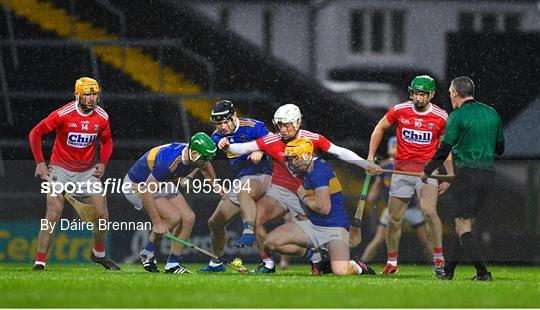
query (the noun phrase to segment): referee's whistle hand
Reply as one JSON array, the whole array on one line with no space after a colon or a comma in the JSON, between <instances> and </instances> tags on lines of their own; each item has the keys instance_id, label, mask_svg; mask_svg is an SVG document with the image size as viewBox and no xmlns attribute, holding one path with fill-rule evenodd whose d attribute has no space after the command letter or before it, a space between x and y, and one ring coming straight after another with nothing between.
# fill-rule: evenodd
<instances>
[{"instance_id":1,"label":"referee's whistle hand","mask_svg":"<svg viewBox=\"0 0 540 310\"><path fill-rule=\"evenodd\" d=\"M426 184L428 183L428 181L427 183L428 175L424 172L422 170L420 177L421 181Z\"/></svg>"}]
</instances>

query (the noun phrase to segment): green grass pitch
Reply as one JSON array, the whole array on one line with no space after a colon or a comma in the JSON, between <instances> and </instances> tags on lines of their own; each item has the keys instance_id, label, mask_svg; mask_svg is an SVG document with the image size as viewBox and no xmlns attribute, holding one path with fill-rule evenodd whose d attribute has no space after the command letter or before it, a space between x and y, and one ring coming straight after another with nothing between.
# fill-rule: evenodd
<instances>
[{"instance_id":1,"label":"green grass pitch","mask_svg":"<svg viewBox=\"0 0 540 310\"><path fill-rule=\"evenodd\" d=\"M454 281L439 281L435 279L429 266L401 265L399 274L391 277L373 276L357 276L339 277L328 275L317 277L309 276L309 265L293 265L290 269L270 275L241 275L229 269L224 274L191 274L187 275L153 274L147 273L138 265L123 264L121 272L109 272L96 265L68 265L50 264L44 272L33 272L30 265L2 263L0 267L0 307L29 307L33 308L50 307L118 307L141 308L167 307L171 308L194 307L245 307L252 308L265 307L300 307L304 308L377 307L503 307L540 308L540 267L489 266L495 280L490 283L469 281L474 272L471 266L459 267ZM195 270L202 265L187 264L188 268ZM380 272L380 265L375 268Z\"/></svg>"}]
</instances>

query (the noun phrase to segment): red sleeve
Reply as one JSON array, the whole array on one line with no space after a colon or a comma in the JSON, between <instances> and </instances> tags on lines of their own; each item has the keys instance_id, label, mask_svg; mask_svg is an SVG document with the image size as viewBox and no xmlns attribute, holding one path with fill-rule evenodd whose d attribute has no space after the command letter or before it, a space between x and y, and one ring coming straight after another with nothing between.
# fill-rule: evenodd
<instances>
[{"instance_id":1,"label":"red sleeve","mask_svg":"<svg viewBox=\"0 0 540 310\"><path fill-rule=\"evenodd\" d=\"M256 143L258 147L261 151L266 152L267 150L267 144L262 140L267 136L265 136L258 138L256 141Z\"/></svg>"},{"instance_id":2,"label":"red sleeve","mask_svg":"<svg viewBox=\"0 0 540 310\"><path fill-rule=\"evenodd\" d=\"M42 149L42 136L47 134L53 131L53 130L47 126L47 122L48 118L43 120L30 131L29 136L29 141L32 153L37 164L45 161Z\"/></svg>"},{"instance_id":3,"label":"red sleeve","mask_svg":"<svg viewBox=\"0 0 540 310\"><path fill-rule=\"evenodd\" d=\"M396 113L394 109L394 107L391 107L387 113L385 115L386 118L390 124L394 124L396 121Z\"/></svg>"},{"instance_id":4,"label":"red sleeve","mask_svg":"<svg viewBox=\"0 0 540 310\"><path fill-rule=\"evenodd\" d=\"M446 120L442 120L441 123L441 128L442 128L439 134L439 137L442 142L442 137L444 136L445 132L446 124Z\"/></svg>"},{"instance_id":5,"label":"red sleeve","mask_svg":"<svg viewBox=\"0 0 540 310\"><path fill-rule=\"evenodd\" d=\"M322 135L319 134L319 140L313 141L314 143L315 148L316 148L325 152L327 152L331 145L331 143L327 138Z\"/></svg>"},{"instance_id":6,"label":"red sleeve","mask_svg":"<svg viewBox=\"0 0 540 310\"><path fill-rule=\"evenodd\" d=\"M113 147L113 143L112 136L110 128L110 123L107 121L105 129L100 132L100 163L107 165L108 162L112 154Z\"/></svg>"}]
</instances>

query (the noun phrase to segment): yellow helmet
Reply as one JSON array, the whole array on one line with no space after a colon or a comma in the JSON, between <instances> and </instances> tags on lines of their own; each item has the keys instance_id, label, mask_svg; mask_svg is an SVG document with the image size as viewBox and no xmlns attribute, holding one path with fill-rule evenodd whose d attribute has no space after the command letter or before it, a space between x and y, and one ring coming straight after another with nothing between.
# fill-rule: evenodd
<instances>
[{"instance_id":1,"label":"yellow helmet","mask_svg":"<svg viewBox=\"0 0 540 310\"><path fill-rule=\"evenodd\" d=\"M76 81L75 86L75 93L78 94L82 94L86 95L91 94L95 94L100 92L100 88L98 82L94 79L87 77L81 77Z\"/></svg>"},{"instance_id":2,"label":"yellow helmet","mask_svg":"<svg viewBox=\"0 0 540 310\"><path fill-rule=\"evenodd\" d=\"M308 139L304 138L297 138L287 143L285 150L285 156L291 159L295 158L299 158L305 160L310 160L314 151L314 147L312 141Z\"/></svg>"}]
</instances>

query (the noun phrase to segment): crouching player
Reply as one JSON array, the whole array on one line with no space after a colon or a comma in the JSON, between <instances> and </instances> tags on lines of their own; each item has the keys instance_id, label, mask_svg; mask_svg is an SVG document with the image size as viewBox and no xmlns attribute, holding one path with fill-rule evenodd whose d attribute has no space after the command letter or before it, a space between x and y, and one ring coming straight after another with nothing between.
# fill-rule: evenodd
<instances>
[{"instance_id":1,"label":"crouching player","mask_svg":"<svg viewBox=\"0 0 540 310\"><path fill-rule=\"evenodd\" d=\"M331 167L323 160L315 157L313 144L309 139L299 138L287 143L285 153L287 164L291 170L303 179L304 185L299 187L297 192L302 201L308 220L291 222L280 226L268 234L264 243L265 250L269 253L277 252L281 254L303 256L310 259L316 250L323 246L327 247L329 253L332 272L337 275L368 274L375 274L373 270L363 262L350 260L349 243L349 224L344 205L344 200L340 182Z\"/></svg>"},{"instance_id":2,"label":"crouching player","mask_svg":"<svg viewBox=\"0 0 540 310\"><path fill-rule=\"evenodd\" d=\"M154 147L145 154L133 165L124 179L124 183L129 182L132 190L124 195L132 203L137 210L145 209L151 220L153 228L146 246L140 253L139 259L145 270L149 272L159 272L155 258L155 248L162 238L163 234L170 230L175 235L185 240L189 239L196 216L178 189L177 184L181 184L184 180L174 182L174 178L186 177L191 169L199 167L205 178L211 179L211 184L215 184L215 171L209 162L215 155L217 149L215 144L206 133L197 133L191 137L189 144L181 143L173 143ZM185 273L190 271L180 264L180 257L183 246L174 242L165 268L165 273ZM196 168L190 175L191 177L197 172Z\"/></svg>"},{"instance_id":3,"label":"crouching player","mask_svg":"<svg viewBox=\"0 0 540 310\"><path fill-rule=\"evenodd\" d=\"M256 241L254 230L254 224L257 210L256 203L266 192L270 184L272 168L269 158L261 150L252 153L243 155L234 155L226 153L236 177L241 183L241 188L237 191L231 190L228 199L222 199L208 221L211 233L211 240L213 253L220 257L223 255L226 241L226 226L241 213L243 224L242 236L233 244L238 248L252 246ZM240 143L253 141L270 134L263 122L246 118L238 118L232 102L228 100L222 100L217 102L211 112L211 120L217 129L211 137L217 144L223 138L228 139L230 143ZM209 264L198 271L205 272L221 272L226 270L222 262L216 259L212 259Z\"/></svg>"}]
</instances>

